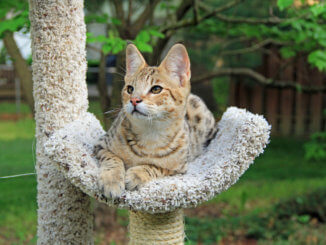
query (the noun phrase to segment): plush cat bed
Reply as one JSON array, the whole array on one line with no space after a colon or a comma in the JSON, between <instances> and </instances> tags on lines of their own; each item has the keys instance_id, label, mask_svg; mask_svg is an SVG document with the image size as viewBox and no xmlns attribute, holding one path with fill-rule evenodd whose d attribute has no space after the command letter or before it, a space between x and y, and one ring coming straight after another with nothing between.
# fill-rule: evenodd
<instances>
[{"instance_id":1,"label":"plush cat bed","mask_svg":"<svg viewBox=\"0 0 326 245\"><path fill-rule=\"evenodd\" d=\"M93 153L93 148L99 138L105 133L100 124L93 114L87 113L53 134L45 144L45 150L48 157L57 163L63 174L75 185L89 195L102 202L122 208L153 213L160 213L182 208L193 207L212 198L217 194L227 189L236 182L258 155L262 153L268 141L271 127L263 117L231 106L224 114L218 125L219 131L203 154L190 163L186 174L167 177L151 181L136 191L125 191L119 200L108 200L102 194L97 183L99 172L98 162Z\"/></svg>"}]
</instances>

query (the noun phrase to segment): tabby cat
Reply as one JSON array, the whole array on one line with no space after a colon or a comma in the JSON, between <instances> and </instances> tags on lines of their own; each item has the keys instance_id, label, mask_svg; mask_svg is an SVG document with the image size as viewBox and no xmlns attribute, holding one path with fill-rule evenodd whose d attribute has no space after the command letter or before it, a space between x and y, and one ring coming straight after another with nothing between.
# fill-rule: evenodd
<instances>
[{"instance_id":1,"label":"tabby cat","mask_svg":"<svg viewBox=\"0 0 326 245\"><path fill-rule=\"evenodd\" d=\"M148 66L141 54L133 44L128 44L126 51L126 66L125 85L122 91L122 109L112 126L96 147L100 166L99 184L107 198L118 198L125 189L134 190L151 180L159 177L185 173L187 169L187 163L200 154L216 133L215 121L212 114L200 98L190 93L190 61L185 47L181 44L176 44L172 47L159 67Z\"/></svg>"}]
</instances>

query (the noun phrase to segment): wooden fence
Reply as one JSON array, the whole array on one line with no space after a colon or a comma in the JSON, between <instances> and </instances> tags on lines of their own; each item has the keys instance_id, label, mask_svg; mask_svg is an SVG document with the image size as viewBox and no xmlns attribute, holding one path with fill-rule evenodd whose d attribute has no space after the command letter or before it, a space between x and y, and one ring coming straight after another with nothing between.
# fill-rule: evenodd
<instances>
[{"instance_id":1,"label":"wooden fence","mask_svg":"<svg viewBox=\"0 0 326 245\"><path fill-rule=\"evenodd\" d=\"M24 96L21 92L21 85L19 80L16 76L13 66L7 65L0 65L0 101L7 101L11 102L16 101L24 100ZM98 77L99 67L88 67L87 72L87 81L91 81L91 84L88 85L89 99L96 99L99 97L99 93L96 84ZM107 74L114 74L117 70L113 67L109 67L107 70ZM108 84L110 88L111 84Z\"/></svg>"},{"instance_id":2,"label":"wooden fence","mask_svg":"<svg viewBox=\"0 0 326 245\"><path fill-rule=\"evenodd\" d=\"M16 95L15 84L15 75L14 70L12 66L4 65L0 65L0 100L14 100Z\"/></svg>"},{"instance_id":3,"label":"wooden fence","mask_svg":"<svg viewBox=\"0 0 326 245\"><path fill-rule=\"evenodd\" d=\"M292 89L288 88L284 89L267 87L258 84L252 81L237 77L232 79L230 93L230 104L247 109L252 112L264 115L272 126L272 134L284 136L292 135L299 136L306 136L317 131L326 130L326 116L324 111L326 108L326 93L319 92L317 93L307 93L301 92L297 89ZM287 60L282 59L276 49L271 49L270 55L265 55L263 59L263 65L259 70L263 75L267 77L285 81L293 81L299 85L322 86L326 81L325 75L316 69L312 69L308 63L306 57L300 56Z\"/></svg>"}]
</instances>

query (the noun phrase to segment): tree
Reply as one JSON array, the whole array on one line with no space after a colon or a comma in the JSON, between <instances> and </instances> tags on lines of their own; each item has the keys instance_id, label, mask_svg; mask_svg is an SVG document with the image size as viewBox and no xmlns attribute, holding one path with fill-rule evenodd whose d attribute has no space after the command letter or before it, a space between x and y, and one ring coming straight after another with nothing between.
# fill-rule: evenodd
<instances>
[{"instance_id":1,"label":"tree","mask_svg":"<svg viewBox=\"0 0 326 245\"><path fill-rule=\"evenodd\" d=\"M147 57L151 65L156 64L169 41L184 36L186 40L202 39L206 46L197 51L202 55L207 51L206 62L210 61L211 71L206 71L204 75L193 74L192 82L196 83L220 76L245 76L264 85L285 88L289 87L309 92L325 91L326 87L300 87L292 81L278 81L273 78L265 77L253 69L256 64L248 63L248 60L259 60L259 56L264 52L268 52L267 45L276 45L284 58L289 58L295 55L304 53L308 54L308 62L322 71L326 70L326 54L324 50L326 43L325 25L326 13L325 4L321 1L316 1L312 4L308 1L281 0L273 1L257 1L235 0L227 2L221 0L204 2L195 0L169 1L152 0L140 5L138 1L103 1L110 4L112 11L110 29L112 34L105 38L100 36L91 40L112 44L103 46L103 48L118 53L124 48L127 40L134 40L139 49L148 53ZM120 102L120 91L122 86L121 77L116 76L113 86L113 97L111 101L112 107L117 107ZM156 27L157 37L153 37L142 31ZM216 68L213 64L222 59L224 65ZM118 67L123 64L119 55ZM144 44L136 42L140 39ZM237 63L234 57L238 59Z\"/></svg>"},{"instance_id":2,"label":"tree","mask_svg":"<svg viewBox=\"0 0 326 245\"><path fill-rule=\"evenodd\" d=\"M265 3L265 7L260 8L253 8L256 14L252 11L248 10L249 5L239 5L234 10L235 13L243 12L241 16L234 15L230 16L226 14L218 14L214 17L198 25L196 30L205 35L218 37L222 39L215 47L215 52L218 59L223 59L224 65L212 72L196 78L195 82L212 77L229 75L234 76L246 76L259 83L270 86L285 88L289 87L308 92L325 91L325 87L299 87L293 81L276 81L275 78L266 78L253 69L257 64L251 65L248 61L253 60L250 55L268 52L267 46L273 45L279 48L282 56L286 59L290 58L298 54L302 55L307 53L309 63L322 71L326 70L325 53L321 49L325 44L324 28L326 15L325 3L316 3L312 5L298 5L298 1L287 1L279 0L274 3ZM209 11L210 7L202 4L200 8ZM234 57L240 58L240 62L236 63ZM257 15L265 16L269 17L257 17ZM247 67L243 67L243 63L247 64ZM275 71L276 74L283 71ZM255 56L255 59L259 58L259 56Z\"/></svg>"},{"instance_id":3,"label":"tree","mask_svg":"<svg viewBox=\"0 0 326 245\"><path fill-rule=\"evenodd\" d=\"M25 33L29 31L28 8L28 2L16 0L12 1L6 0L0 2L0 39L2 39L5 47L13 62L14 67L21 82L24 95L27 102L32 112L34 111L34 102L32 92L33 85L32 82L32 73L26 61L23 57L18 47L14 38L14 32L21 31Z\"/></svg>"}]
</instances>

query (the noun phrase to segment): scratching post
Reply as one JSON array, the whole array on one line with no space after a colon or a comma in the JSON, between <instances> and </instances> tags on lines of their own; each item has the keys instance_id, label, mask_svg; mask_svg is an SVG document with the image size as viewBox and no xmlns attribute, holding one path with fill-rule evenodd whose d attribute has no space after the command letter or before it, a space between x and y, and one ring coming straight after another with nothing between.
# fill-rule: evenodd
<instances>
[{"instance_id":1,"label":"scratching post","mask_svg":"<svg viewBox=\"0 0 326 245\"><path fill-rule=\"evenodd\" d=\"M193 161L189 163L187 173L158 179L147 183L137 191L124 191L119 199L111 200L104 197L98 185L99 166L93 150L99 139L105 133L96 117L87 111L88 104L85 77L86 70L85 43L86 39L82 0L30 0L30 10L33 62L33 72L37 145L36 150L37 160L38 200L38 244L93 244L92 231L93 219L90 204L90 196L109 205L130 210L130 244L183 244L184 237L183 208L194 207L227 189L236 182L258 155L262 153L269 139L270 127L263 117L234 107L228 108L218 124L218 132L204 153Z\"/></svg>"},{"instance_id":2,"label":"scratching post","mask_svg":"<svg viewBox=\"0 0 326 245\"><path fill-rule=\"evenodd\" d=\"M93 244L93 219L90 198L74 185L59 171L55 163L45 155L44 144L53 133L86 113L88 105L86 84L85 79L86 69L85 34L86 30L84 22L83 5L83 0L29 0L33 61L33 80L35 105L36 135L36 155L37 186L38 192L37 196L38 206L38 244Z\"/></svg>"},{"instance_id":3,"label":"scratching post","mask_svg":"<svg viewBox=\"0 0 326 245\"><path fill-rule=\"evenodd\" d=\"M182 208L194 207L214 197L234 184L253 162L256 157L261 154L269 139L270 127L264 117L233 107L229 107L218 123L218 132L204 153L189 164L186 174L160 178L147 183L137 191L124 191L119 199L115 200L106 199L102 194L97 183L99 176L99 168L97 160L94 155L93 150L99 138L105 134L99 122L94 115L87 113L61 129L57 130L45 143L46 155L55 162L61 171L74 185L79 187L84 192L98 200L109 205L130 210L130 244L182 244L184 236Z\"/></svg>"},{"instance_id":4,"label":"scratching post","mask_svg":"<svg viewBox=\"0 0 326 245\"><path fill-rule=\"evenodd\" d=\"M185 235L184 234L184 218L182 209L178 209L172 212L153 214L136 211L129 211L129 224L130 240L130 244L135 245L149 245L154 244L158 245L177 244L183 244Z\"/></svg>"}]
</instances>

